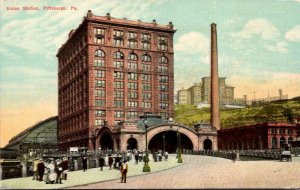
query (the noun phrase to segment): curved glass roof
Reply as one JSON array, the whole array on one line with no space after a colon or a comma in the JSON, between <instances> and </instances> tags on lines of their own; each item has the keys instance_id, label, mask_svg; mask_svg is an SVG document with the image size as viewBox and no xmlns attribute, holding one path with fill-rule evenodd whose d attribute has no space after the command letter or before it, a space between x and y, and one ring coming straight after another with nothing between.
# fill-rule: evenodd
<instances>
[{"instance_id":1,"label":"curved glass roof","mask_svg":"<svg viewBox=\"0 0 300 190\"><path fill-rule=\"evenodd\" d=\"M23 131L11 139L6 147L7 148L12 148L15 146L22 144L38 144L42 146L45 145L56 145L58 144L58 140L57 133L58 135L57 128L57 121L58 117L56 115L55 117L51 117L45 120L40 122L29 128Z\"/></svg>"}]
</instances>

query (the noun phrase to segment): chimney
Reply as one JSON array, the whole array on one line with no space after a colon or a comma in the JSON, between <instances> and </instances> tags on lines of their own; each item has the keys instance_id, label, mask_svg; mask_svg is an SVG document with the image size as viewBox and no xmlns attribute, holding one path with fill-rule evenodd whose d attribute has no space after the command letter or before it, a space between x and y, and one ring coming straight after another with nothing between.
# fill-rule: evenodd
<instances>
[{"instance_id":1,"label":"chimney","mask_svg":"<svg viewBox=\"0 0 300 190\"><path fill-rule=\"evenodd\" d=\"M217 32L216 25L217 24L213 23L211 25L211 119L210 117L211 122L211 126L217 129L218 131L220 128L220 122L219 103L219 90L218 63L217 44Z\"/></svg>"}]
</instances>

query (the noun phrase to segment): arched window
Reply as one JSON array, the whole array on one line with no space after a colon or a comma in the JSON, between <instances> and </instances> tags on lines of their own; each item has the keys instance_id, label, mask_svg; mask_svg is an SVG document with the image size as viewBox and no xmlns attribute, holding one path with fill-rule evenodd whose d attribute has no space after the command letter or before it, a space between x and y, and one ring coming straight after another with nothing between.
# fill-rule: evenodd
<instances>
[{"instance_id":1,"label":"arched window","mask_svg":"<svg viewBox=\"0 0 300 190\"><path fill-rule=\"evenodd\" d=\"M101 58L105 57L105 55L104 51L103 51L99 49L100 50L96 50L95 53L95 57L101 57Z\"/></svg>"},{"instance_id":2,"label":"arched window","mask_svg":"<svg viewBox=\"0 0 300 190\"><path fill-rule=\"evenodd\" d=\"M278 138L274 137L272 139L272 149L278 148L277 147L277 139Z\"/></svg>"},{"instance_id":3,"label":"arched window","mask_svg":"<svg viewBox=\"0 0 300 190\"><path fill-rule=\"evenodd\" d=\"M162 64L167 64L168 62L168 61L167 57L163 56L161 57L160 58L159 63Z\"/></svg>"},{"instance_id":4,"label":"arched window","mask_svg":"<svg viewBox=\"0 0 300 190\"><path fill-rule=\"evenodd\" d=\"M291 143L293 140L292 136L291 138L290 136L288 139L288 144L292 144Z\"/></svg>"},{"instance_id":5,"label":"arched window","mask_svg":"<svg viewBox=\"0 0 300 190\"><path fill-rule=\"evenodd\" d=\"M280 147L283 148L285 143L286 143L285 140L287 140L283 137L281 137L280 140Z\"/></svg>"},{"instance_id":6,"label":"arched window","mask_svg":"<svg viewBox=\"0 0 300 190\"><path fill-rule=\"evenodd\" d=\"M151 61L151 57L148 55L146 54L142 56L142 61Z\"/></svg>"},{"instance_id":7,"label":"arched window","mask_svg":"<svg viewBox=\"0 0 300 190\"><path fill-rule=\"evenodd\" d=\"M124 59L124 54L122 52L118 51L114 53L114 59Z\"/></svg>"},{"instance_id":8,"label":"arched window","mask_svg":"<svg viewBox=\"0 0 300 190\"><path fill-rule=\"evenodd\" d=\"M130 53L128 57L128 60L132 60L136 61L137 59L137 55L134 53Z\"/></svg>"}]
</instances>

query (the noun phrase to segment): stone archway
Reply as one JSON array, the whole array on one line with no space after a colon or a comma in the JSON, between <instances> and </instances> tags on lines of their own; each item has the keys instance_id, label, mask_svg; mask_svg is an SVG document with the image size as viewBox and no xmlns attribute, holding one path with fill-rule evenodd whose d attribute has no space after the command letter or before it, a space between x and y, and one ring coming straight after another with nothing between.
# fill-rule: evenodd
<instances>
[{"instance_id":1,"label":"stone archway","mask_svg":"<svg viewBox=\"0 0 300 190\"><path fill-rule=\"evenodd\" d=\"M114 149L114 139L112 133L109 129L105 127L104 129L103 127L103 129L99 131L98 136L98 143L97 143L99 148L101 148L103 150L110 149Z\"/></svg>"},{"instance_id":2,"label":"stone archway","mask_svg":"<svg viewBox=\"0 0 300 190\"><path fill-rule=\"evenodd\" d=\"M148 129L147 135L148 147L148 149L152 138L156 138L160 136L159 134L170 132L174 134L175 132L175 135L177 131L180 133L182 138L181 141L182 148L184 148L185 146L185 142L189 142L190 140L190 145L186 146L186 150L187 149L192 148L190 149L198 150L199 148L197 132L190 128L185 126L177 125L155 125L157 126L152 126L149 128ZM177 143L173 143L173 147L178 145L177 144ZM156 137L154 136L159 135Z\"/></svg>"},{"instance_id":3,"label":"stone archway","mask_svg":"<svg viewBox=\"0 0 300 190\"><path fill-rule=\"evenodd\" d=\"M206 150L212 150L212 141L210 139L206 139L205 141L204 139L203 145L203 149Z\"/></svg>"},{"instance_id":4,"label":"stone archway","mask_svg":"<svg viewBox=\"0 0 300 190\"><path fill-rule=\"evenodd\" d=\"M130 150L137 149L137 140L134 138L132 137L128 139L127 142L127 150Z\"/></svg>"}]
</instances>

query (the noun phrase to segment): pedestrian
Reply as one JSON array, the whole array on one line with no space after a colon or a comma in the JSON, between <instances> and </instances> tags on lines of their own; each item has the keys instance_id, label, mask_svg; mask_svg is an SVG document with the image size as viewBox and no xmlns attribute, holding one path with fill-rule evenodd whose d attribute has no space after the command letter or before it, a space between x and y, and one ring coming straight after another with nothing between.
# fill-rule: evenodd
<instances>
[{"instance_id":1,"label":"pedestrian","mask_svg":"<svg viewBox=\"0 0 300 190\"><path fill-rule=\"evenodd\" d=\"M134 152L136 153L134 155L136 164L138 164L139 157L138 152Z\"/></svg>"},{"instance_id":2,"label":"pedestrian","mask_svg":"<svg viewBox=\"0 0 300 190\"><path fill-rule=\"evenodd\" d=\"M159 150L158 155L159 161L162 161L162 154Z\"/></svg>"},{"instance_id":3,"label":"pedestrian","mask_svg":"<svg viewBox=\"0 0 300 190\"><path fill-rule=\"evenodd\" d=\"M69 162L67 158L65 157L64 157L62 162L61 165L61 166L63 170L62 174L62 178L65 180L67 180L67 173L69 170Z\"/></svg>"},{"instance_id":4,"label":"pedestrian","mask_svg":"<svg viewBox=\"0 0 300 190\"><path fill-rule=\"evenodd\" d=\"M101 170L102 172L103 170L103 168L105 160L104 159L102 155L100 155L99 162L99 166Z\"/></svg>"},{"instance_id":5,"label":"pedestrian","mask_svg":"<svg viewBox=\"0 0 300 190\"><path fill-rule=\"evenodd\" d=\"M87 169L87 158L85 155L82 160L82 166L84 173Z\"/></svg>"},{"instance_id":6,"label":"pedestrian","mask_svg":"<svg viewBox=\"0 0 300 190\"><path fill-rule=\"evenodd\" d=\"M32 180L38 180L38 167L39 159L36 157L33 162L33 176Z\"/></svg>"},{"instance_id":7,"label":"pedestrian","mask_svg":"<svg viewBox=\"0 0 300 190\"><path fill-rule=\"evenodd\" d=\"M167 150L164 154L165 160L166 162L168 159L168 154Z\"/></svg>"},{"instance_id":8,"label":"pedestrian","mask_svg":"<svg viewBox=\"0 0 300 190\"><path fill-rule=\"evenodd\" d=\"M111 154L110 153L108 160L109 169L111 170L112 165L113 163L113 159Z\"/></svg>"},{"instance_id":9,"label":"pedestrian","mask_svg":"<svg viewBox=\"0 0 300 190\"><path fill-rule=\"evenodd\" d=\"M126 183L126 179L128 170L128 163L127 165L126 161L125 159L121 167L121 183L124 183L122 182Z\"/></svg>"},{"instance_id":10,"label":"pedestrian","mask_svg":"<svg viewBox=\"0 0 300 190\"><path fill-rule=\"evenodd\" d=\"M58 180L60 184L62 184L61 179L62 181L62 171L63 173L62 163L60 159L57 159L56 162L55 167L55 171L57 175L56 176L56 183L58 183Z\"/></svg>"},{"instance_id":11,"label":"pedestrian","mask_svg":"<svg viewBox=\"0 0 300 190\"><path fill-rule=\"evenodd\" d=\"M55 167L54 160L51 159L49 164L48 164L46 168L48 172L47 171L47 176L45 182L46 184L50 183L53 184L56 178Z\"/></svg>"},{"instance_id":12,"label":"pedestrian","mask_svg":"<svg viewBox=\"0 0 300 190\"><path fill-rule=\"evenodd\" d=\"M39 181L43 181L43 177L45 170L45 166L42 159L40 159L37 166L37 169L39 177Z\"/></svg>"}]
</instances>

